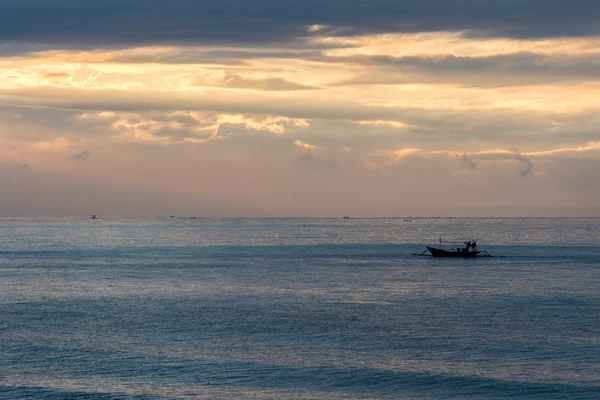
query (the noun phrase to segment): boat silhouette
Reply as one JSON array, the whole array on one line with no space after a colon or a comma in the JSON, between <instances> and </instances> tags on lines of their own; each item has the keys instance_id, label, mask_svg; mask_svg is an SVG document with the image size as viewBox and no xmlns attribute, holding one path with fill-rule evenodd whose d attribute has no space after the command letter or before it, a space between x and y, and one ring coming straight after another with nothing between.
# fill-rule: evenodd
<instances>
[{"instance_id":1,"label":"boat silhouette","mask_svg":"<svg viewBox=\"0 0 600 400\"><path fill-rule=\"evenodd\" d=\"M477 240L462 242L464 245L464 247L451 248L445 249L442 248L442 239L439 239L439 247L437 248L430 246L426 246L427 250L426 250L419 254L413 254L415 255L430 256L438 258L465 258L488 257L492 257L487 251L483 251L477 250ZM429 254L425 253L429 252Z\"/></svg>"}]
</instances>

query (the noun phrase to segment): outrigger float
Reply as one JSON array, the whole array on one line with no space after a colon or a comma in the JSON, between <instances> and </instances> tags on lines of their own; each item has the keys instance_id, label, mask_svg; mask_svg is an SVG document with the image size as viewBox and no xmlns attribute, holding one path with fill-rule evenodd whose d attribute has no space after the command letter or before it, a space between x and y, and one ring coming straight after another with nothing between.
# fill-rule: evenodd
<instances>
[{"instance_id":1,"label":"outrigger float","mask_svg":"<svg viewBox=\"0 0 600 400\"><path fill-rule=\"evenodd\" d=\"M414 254L412 255L427 256L437 257L456 258L465 258L488 257L493 257L487 251L483 251L477 250L477 240L462 242L466 247L461 247L449 249L442 249L442 239L439 239L439 246L438 248L427 246L427 250L426 250L419 254ZM456 242L444 242L447 243L458 243ZM429 254L425 253L429 252Z\"/></svg>"}]
</instances>

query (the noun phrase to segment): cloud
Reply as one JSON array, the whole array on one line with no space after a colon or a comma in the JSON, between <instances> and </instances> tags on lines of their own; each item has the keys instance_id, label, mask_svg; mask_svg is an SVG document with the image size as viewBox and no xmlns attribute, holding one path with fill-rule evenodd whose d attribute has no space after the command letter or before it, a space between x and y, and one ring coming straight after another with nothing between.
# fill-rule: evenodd
<instances>
[{"instance_id":1,"label":"cloud","mask_svg":"<svg viewBox=\"0 0 600 400\"><path fill-rule=\"evenodd\" d=\"M102 112L89 112L80 114L78 118L81 122L96 126L107 126L112 131L118 133L118 137L140 142L150 142L162 144L187 143L205 143L209 141L226 139L230 134L220 132L224 128L240 126L248 130L265 132L277 135L283 134L288 130L296 128L304 128L308 126L308 122L302 119L297 119L278 116L237 114L230 114L211 112L177 111L168 113L162 112L121 112L106 111Z\"/></svg>"},{"instance_id":2,"label":"cloud","mask_svg":"<svg viewBox=\"0 0 600 400\"><path fill-rule=\"evenodd\" d=\"M268 91L284 91L307 90L316 89L316 87L296 83L282 78L274 77L261 78L243 77L227 72L220 76L216 76L213 74L206 74L198 76L192 82L192 86L209 86L239 89L248 89Z\"/></svg>"},{"instance_id":3,"label":"cloud","mask_svg":"<svg viewBox=\"0 0 600 400\"><path fill-rule=\"evenodd\" d=\"M404 159L413 157L422 153L423 153L421 149L415 148L407 148L403 149L397 150L392 153L391 158L394 163L396 163Z\"/></svg>"},{"instance_id":4,"label":"cloud","mask_svg":"<svg viewBox=\"0 0 600 400\"><path fill-rule=\"evenodd\" d=\"M471 0L438 1L376 0L359 4L333 0L294 2L267 0L209 2L205 0L138 0L74 1L11 0L0 2L0 161L20 179L48 169L146 184L166 182L175 190L222 191L222 200L277 196L264 182L284 182L287 186L277 192L294 193L289 204L298 204L297 192L313 198L315 188L340 189L379 195L379 203L409 194L416 203L427 199L466 198L469 193L495 202L491 181L509 198L526 189L540 198L550 183L579 181L586 161L596 172L600 153L600 108L597 101L600 90L600 27L597 23L600 7L587 1L478 2ZM35 170L19 175L14 166L22 160L35 160ZM93 163L74 170L70 161L89 157L89 147L94 152ZM133 156L138 162L135 170L123 171ZM567 204L574 192L557 190ZM580 198L595 198L585 191ZM319 171L330 166L331 175Z\"/></svg>"},{"instance_id":5,"label":"cloud","mask_svg":"<svg viewBox=\"0 0 600 400\"><path fill-rule=\"evenodd\" d=\"M600 142L588 142L587 144L582 146L561 148L554 149L542 151L528 152L523 154L530 156L540 156L555 155L561 153L577 153L595 151L600 150Z\"/></svg>"},{"instance_id":6,"label":"cloud","mask_svg":"<svg viewBox=\"0 0 600 400\"><path fill-rule=\"evenodd\" d=\"M320 150L321 148L315 145L305 143L299 140L295 140L297 141L294 141L294 145L299 149L309 152L312 152Z\"/></svg>"},{"instance_id":7,"label":"cloud","mask_svg":"<svg viewBox=\"0 0 600 400\"><path fill-rule=\"evenodd\" d=\"M282 2L278 0L257 0L242 2L235 0L222 0L216 3L208 0L172 0L167 2L155 0L106 0L101 3L90 0L65 0L53 6L44 0L30 0L26 2L1 2L0 9L0 40L36 43L54 43L63 46L78 46L115 47L136 44L211 43L215 44L246 43L279 43L300 42L302 37L309 35L355 35L368 33L391 32L463 31L473 36L534 37L567 36L580 36L598 32L597 22L600 12L596 3L591 0L553 1L532 0L525 2L507 2L503 0L490 0L484 4L470 0L425 0L417 2L406 0L373 0L366 4L349 5L344 0L311 0L300 2Z\"/></svg>"},{"instance_id":8,"label":"cloud","mask_svg":"<svg viewBox=\"0 0 600 400\"><path fill-rule=\"evenodd\" d=\"M67 72L53 71L40 71L39 74L42 79L45 80L51 81L60 80L71 77L71 73Z\"/></svg>"},{"instance_id":9,"label":"cloud","mask_svg":"<svg viewBox=\"0 0 600 400\"><path fill-rule=\"evenodd\" d=\"M67 139L63 137L58 137L53 141L49 142L45 141L34 143L31 147L36 150L43 151L51 151L62 150L69 147L73 145L73 143Z\"/></svg>"},{"instance_id":10,"label":"cloud","mask_svg":"<svg viewBox=\"0 0 600 400\"><path fill-rule=\"evenodd\" d=\"M343 43L333 43L327 44L312 40L299 43L286 43L280 46L276 44L274 48L253 46L249 47L247 43L234 44L229 47L216 49L212 44L187 44L165 45L149 43L135 44L122 48L84 48L74 46L70 48L53 48L50 44L33 51L31 47L23 45L21 54L3 54L0 47L0 55L15 60L26 58L45 60L56 63L75 63L96 65L104 63L119 64L137 64L172 65L184 67L188 65L227 66L246 67L262 60L278 59L283 60L306 59L322 56L322 50L329 50L350 47Z\"/></svg>"},{"instance_id":11,"label":"cloud","mask_svg":"<svg viewBox=\"0 0 600 400\"><path fill-rule=\"evenodd\" d=\"M370 154L363 160L365 165L369 168L374 169L382 169L388 166L394 166L402 162L418 159L432 160L450 159L458 157L462 167L473 171L486 169L485 165L499 165L496 163L502 163L518 161L522 165L522 169L517 174L522 178L532 175L541 176L546 174L542 171L537 171L534 165L534 160L537 159L551 161L561 160L551 158L559 154L588 152L589 153L600 152L600 142L591 142L583 146L568 148L559 148L550 150L531 152L520 152L516 150L494 149L477 151L468 153L451 150L427 150L420 148L406 148L388 152L384 155L378 154ZM477 162L481 161L482 166Z\"/></svg>"},{"instance_id":12,"label":"cloud","mask_svg":"<svg viewBox=\"0 0 600 400\"><path fill-rule=\"evenodd\" d=\"M301 166L311 169L324 171L328 170L332 170L338 167L339 165L335 158L330 155L327 148L307 143L300 140L295 140L293 143L296 148L300 150L301 154L296 159Z\"/></svg>"},{"instance_id":13,"label":"cloud","mask_svg":"<svg viewBox=\"0 0 600 400\"><path fill-rule=\"evenodd\" d=\"M477 170L477 165L466 153L461 156L461 161L462 163L467 169L472 170Z\"/></svg>"},{"instance_id":14,"label":"cloud","mask_svg":"<svg viewBox=\"0 0 600 400\"><path fill-rule=\"evenodd\" d=\"M235 125L241 125L250 130L262 131L274 134L284 134L288 129L299 128L305 128L309 126L309 122L304 119L290 118L283 116L229 114L220 114L217 118L217 123L220 125L226 124Z\"/></svg>"},{"instance_id":15,"label":"cloud","mask_svg":"<svg viewBox=\"0 0 600 400\"><path fill-rule=\"evenodd\" d=\"M483 56L461 56L442 54L431 56L397 56L382 55L321 56L320 61L332 63L349 63L369 68L352 78L339 81L333 85L385 84L444 83L455 83L467 86L494 87L531 85L570 81L600 81L600 73L598 67L600 63L600 54L538 54L530 52L513 53Z\"/></svg>"},{"instance_id":16,"label":"cloud","mask_svg":"<svg viewBox=\"0 0 600 400\"><path fill-rule=\"evenodd\" d=\"M354 88L335 88L322 91L300 91L284 95L278 92L250 93L207 89L197 90L130 90L40 87L32 88L0 89L0 102L13 105L0 118L8 120L2 132L23 140L48 142L62 135L70 141L78 142L84 138L118 137L140 142L171 143L194 143L226 139L230 133L244 130L265 132L277 135L303 130L303 141L325 143L330 148L352 147L358 153L387 148L456 148L455 143L460 143L460 154L485 149L518 146L526 157L525 152L577 147L576 143L600 141L598 130L597 90L587 84L585 89L553 88L539 88L528 90L494 90L484 91L443 88L365 88L363 93ZM314 130L316 139L306 135ZM20 114L19 120L10 116L14 113Z\"/></svg>"},{"instance_id":17,"label":"cloud","mask_svg":"<svg viewBox=\"0 0 600 400\"><path fill-rule=\"evenodd\" d=\"M78 153L73 156L73 159L80 160L87 160L89 157L90 153L88 150L84 150L83 152Z\"/></svg>"},{"instance_id":18,"label":"cloud","mask_svg":"<svg viewBox=\"0 0 600 400\"><path fill-rule=\"evenodd\" d=\"M298 121L314 118L361 120L378 119L391 120L399 115L399 110L389 108L367 107L358 100L346 100L342 103L336 101L333 105L330 100L298 97L291 98L259 97L246 97L231 93L221 93L217 96L212 97L189 91L181 92L133 91L101 89L50 88L42 87L40 88L0 89L0 100L9 101L22 106L38 106L87 111L87 110L132 112L185 110L194 111L202 110L233 114L267 114L284 116Z\"/></svg>"},{"instance_id":19,"label":"cloud","mask_svg":"<svg viewBox=\"0 0 600 400\"><path fill-rule=\"evenodd\" d=\"M339 166L336 161L322 154L311 152L305 152L297 158L299 164L312 169L321 170L319 171L327 170L331 170Z\"/></svg>"},{"instance_id":20,"label":"cloud","mask_svg":"<svg viewBox=\"0 0 600 400\"><path fill-rule=\"evenodd\" d=\"M194 143L226 139L229 133L242 129L270 133L276 135L302 130L304 140L313 143L306 134L311 130L332 143L328 148L353 147L357 152L400 147L418 148L455 148L455 143L460 143L460 154L497 147L518 146L526 157L525 152L577 147L573 142L597 142L600 138L598 130L597 92L591 89L581 92L564 88L557 92L553 90L511 91L504 92L437 89L405 89L387 92L378 87L357 98L350 96L355 90L328 93L300 91L291 95L269 92L258 94L185 90L179 91L155 91L73 88L40 88L0 89L0 102L14 105L7 109L4 134L37 142L52 142L48 137L63 137L75 142L84 138L119 137L134 141L162 143ZM13 111L22 117L18 119L11 118ZM11 132L6 126L15 126Z\"/></svg>"},{"instance_id":21,"label":"cloud","mask_svg":"<svg viewBox=\"0 0 600 400\"><path fill-rule=\"evenodd\" d=\"M410 126L400 121L386 120L358 120L360 121L355 121L353 122L362 125L387 126L392 128L401 129L407 128Z\"/></svg>"},{"instance_id":22,"label":"cloud","mask_svg":"<svg viewBox=\"0 0 600 400\"><path fill-rule=\"evenodd\" d=\"M385 125L422 127L428 125L432 128L443 125L445 129L469 126L480 132L489 127L494 128L500 125L504 131L517 130L521 131L526 128L538 128L540 123L549 124L545 114L539 118L535 113L496 107L480 108L470 105L457 114L456 106L447 100L438 107L439 102L412 99L396 104L391 102L372 103L358 98L337 97L302 95L283 97L266 94L262 96L244 96L234 93L214 93L214 96L207 96L204 92L184 91L147 91L99 89L51 88L42 87L38 88L0 89L0 100L23 106L33 106L52 107L60 109L134 112L185 110L190 112L200 110L228 114L258 115L265 114L281 116L305 125L309 119L347 120L372 124L375 121L385 121Z\"/></svg>"},{"instance_id":23,"label":"cloud","mask_svg":"<svg viewBox=\"0 0 600 400\"><path fill-rule=\"evenodd\" d=\"M527 176L528 174L532 173L534 166L533 168L533 163L531 159L529 158L524 157L518 154L516 154L514 158L524 164L524 169L522 169L519 173L522 179L523 178Z\"/></svg>"}]
</instances>

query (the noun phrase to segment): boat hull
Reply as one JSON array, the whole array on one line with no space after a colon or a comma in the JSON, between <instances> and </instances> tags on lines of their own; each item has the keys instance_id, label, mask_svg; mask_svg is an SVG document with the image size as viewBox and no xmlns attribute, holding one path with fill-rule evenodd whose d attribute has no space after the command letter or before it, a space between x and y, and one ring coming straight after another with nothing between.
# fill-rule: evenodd
<instances>
[{"instance_id":1,"label":"boat hull","mask_svg":"<svg viewBox=\"0 0 600 400\"><path fill-rule=\"evenodd\" d=\"M433 257L461 258L475 258L481 251L470 251L464 252L453 250L445 250L427 246L427 248Z\"/></svg>"}]
</instances>

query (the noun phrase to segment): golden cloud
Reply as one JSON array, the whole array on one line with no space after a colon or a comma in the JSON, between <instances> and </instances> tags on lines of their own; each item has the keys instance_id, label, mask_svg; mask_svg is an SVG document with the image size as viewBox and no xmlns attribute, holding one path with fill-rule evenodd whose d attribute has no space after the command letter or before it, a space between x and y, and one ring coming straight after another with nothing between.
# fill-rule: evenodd
<instances>
[{"instance_id":1,"label":"golden cloud","mask_svg":"<svg viewBox=\"0 0 600 400\"><path fill-rule=\"evenodd\" d=\"M294 145L298 148L302 150L310 152L313 151L317 151L321 149L319 146L314 145L303 142L299 140L295 140L297 141L294 141Z\"/></svg>"},{"instance_id":2,"label":"golden cloud","mask_svg":"<svg viewBox=\"0 0 600 400\"><path fill-rule=\"evenodd\" d=\"M73 145L74 143L63 137L57 137L54 141L48 142L49 141L38 142L31 145L32 149L40 151L50 151L63 150Z\"/></svg>"},{"instance_id":3,"label":"golden cloud","mask_svg":"<svg viewBox=\"0 0 600 400\"><path fill-rule=\"evenodd\" d=\"M153 142L163 144L186 143L204 143L209 141L226 139L229 135L220 133L221 128L226 125L239 125L249 130L266 132L274 134L284 134L288 128L305 128L309 126L307 120L273 116L262 116L238 114L225 114L209 112L176 111L166 114L159 112L136 113L112 112L91 112L79 114L78 119L92 123L107 123L113 131L119 134L115 137L144 142Z\"/></svg>"}]
</instances>

